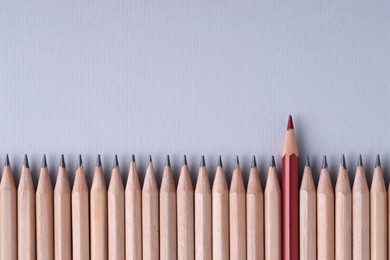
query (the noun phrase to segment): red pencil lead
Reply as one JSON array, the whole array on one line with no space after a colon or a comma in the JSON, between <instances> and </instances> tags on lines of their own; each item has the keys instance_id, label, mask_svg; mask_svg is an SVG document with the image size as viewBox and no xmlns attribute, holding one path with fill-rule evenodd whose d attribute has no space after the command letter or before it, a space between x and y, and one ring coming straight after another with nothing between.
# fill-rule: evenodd
<instances>
[{"instance_id":1,"label":"red pencil lead","mask_svg":"<svg viewBox=\"0 0 390 260\"><path fill-rule=\"evenodd\" d=\"M292 117L290 114L288 120L287 130L292 129L294 129Z\"/></svg>"}]
</instances>

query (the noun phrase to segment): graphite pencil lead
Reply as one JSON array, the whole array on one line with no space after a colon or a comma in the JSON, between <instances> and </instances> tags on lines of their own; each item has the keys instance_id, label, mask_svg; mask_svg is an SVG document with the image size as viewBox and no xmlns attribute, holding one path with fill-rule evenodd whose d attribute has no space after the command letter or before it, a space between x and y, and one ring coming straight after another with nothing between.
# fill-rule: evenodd
<instances>
[{"instance_id":1,"label":"graphite pencil lead","mask_svg":"<svg viewBox=\"0 0 390 260\"><path fill-rule=\"evenodd\" d=\"M82 162L82 158L81 154L79 154L78 167L81 167L83 163Z\"/></svg>"},{"instance_id":2,"label":"graphite pencil lead","mask_svg":"<svg viewBox=\"0 0 390 260\"><path fill-rule=\"evenodd\" d=\"M66 166L64 156L62 153L60 161L60 166L61 168L65 168Z\"/></svg>"},{"instance_id":3,"label":"graphite pencil lead","mask_svg":"<svg viewBox=\"0 0 390 260\"><path fill-rule=\"evenodd\" d=\"M322 165L322 169L326 169L328 166L326 155L324 155L323 158Z\"/></svg>"},{"instance_id":4,"label":"graphite pencil lead","mask_svg":"<svg viewBox=\"0 0 390 260\"><path fill-rule=\"evenodd\" d=\"M187 165L187 159L186 155L184 155L183 160L183 165Z\"/></svg>"},{"instance_id":5,"label":"graphite pencil lead","mask_svg":"<svg viewBox=\"0 0 390 260\"><path fill-rule=\"evenodd\" d=\"M235 167L239 166L240 162L239 164L239 157L237 154L236 157Z\"/></svg>"},{"instance_id":6,"label":"graphite pencil lead","mask_svg":"<svg viewBox=\"0 0 390 260\"><path fill-rule=\"evenodd\" d=\"M310 160L308 155L306 158L305 165L306 167L310 167Z\"/></svg>"},{"instance_id":7,"label":"graphite pencil lead","mask_svg":"<svg viewBox=\"0 0 390 260\"><path fill-rule=\"evenodd\" d=\"M41 168L47 168L47 166L46 155L44 154L42 159Z\"/></svg>"},{"instance_id":8,"label":"graphite pencil lead","mask_svg":"<svg viewBox=\"0 0 390 260\"><path fill-rule=\"evenodd\" d=\"M25 153L23 165L27 168L29 168L29 165L27 153L26 155Z\"/></svg>"},{"instance_id":9,"label":"graphite pencil lead","mask_svg":"<svg viewBox=\"0 0 390 260\"><path fill-rule=\"evenodd\" d=\"M256 158L255 155L253 155L251 164L251 168L256 168L257 166Z\"/></svg>"},{"instance_id":10,"label":"graphite pencil lead","mask_svg":"<svg viewBox=\"0 0 390 260\"><path fill-rule=\"evenodd\" d=\"M149 155L149 163L152 163L152 157L153 156Z\"/></svg>"},{"instance_id":11,"label":"graphite pencil lead","mask_svg":"<svg viewBox=\"0 0 390 260\"><path fill-rule=\"evenodd\" d=\"M7 153L6 156L4 166L10 166L9 157Z\"/></svg>"},{"instance_id":12,"label":"graphite pencil lead","mask_svg":"<svg viewBox=\"0 0 390 260\"><path fill-rule=\"evenodd\" d=\"M136 162L135 157L135 156L136 155L132 154L131 162L134 163Z\"/></svg>"},{"instance_id":13,"label":"graphite pencil lead","mask_svg":"<svg viewBox=\"0 0 390 260\"><path fill-rule=\"evenodd\" d=\"M356 166L361 166L362 168L363 165L362 156L360 153L358 160L358 165Z\"/></svg>"},{"instance_id":14,"label":"graphite pencil lead","mask_svg":"<svg viewBox=\"0 0 390 260\"><path fill-rule=\"evenodd\" d=\"M376 157L375 168L377 167L381 167L380 155L378 153Z\"/></svg>"},{"instance_id":15,"label":"graphite pencil lead","mask_svg":"<svg viewBox=\"0 0 390 260\"><path fill-rule=\"evenodd\" d=\"M292 129L294 129L292 117L290 114L288 120L287 130Z\"/></svg>"},{"instance_id":16,"label":"graphite pencil lead","mask_svg":"<svg viewBox=\"0 0 390 260\"><path fill-rule=\"evenodd\" d=\"M206 167L205 158L203 154L201 157L201 160L200 167Z\"/></svg>"},{"instance_id":17,"label":"graphite pencil lead","mask_svg":"<svg viewBox=\"0 0 390 260\"><path fill-rule=\"evenodd\" d=\"M271 167L275 167L276 166L275 161L275 159L273 155L272 154L269 166Z\"/></svg>"},{"instance_id":18,"label":"graphite pencil lead","mask_svg":"<svg viewBox=\"0 0 390 260\"><path fill-rule=\"evenodd\" d=\"M342 155L340 164L344 169L348 169L346 167L345 157L343 153Z\"/></svg>"},{"instance_id":19,"label":"graphite pencil lead","mask_svg":"<svg viewBox=\"0 0 390 260\"><path fill-rule=\"evenodd\" d=\"M218 163L217 166L222 167L223 167L221 155L219 155Z\"/></svg>"},{"instance_id":20,"label":"graphite pencil lead","mask_svg":"<svg viewBox=\"0 0 390 260\"><path fill-rule=\"evenodd\" d=\"M169 166L170 167L171 166L170 159L169 155L166 156L165 166Z\"/></svg>"},{"instance_id":21,"label":"graphite pencil lead","mask_svg":"<svg viewBox=\"0 0 390 260\"><path fill-rule=\"evenodd\" d=\"M102 163L101 165L101 157L99 153L97 156L96 163L96 167L101 167Z\"/></svg>"},{"instance_id":22,"label":"graphite pencil lead","mask_svg":"<svg viewBox=\"0 0 390 260\"><path fill-rule=\"evenodd\" d=\"M117 155L115 155L114 159L113 168L115 168L119 167L119 164Z\"/></svg>"}]
</instances>

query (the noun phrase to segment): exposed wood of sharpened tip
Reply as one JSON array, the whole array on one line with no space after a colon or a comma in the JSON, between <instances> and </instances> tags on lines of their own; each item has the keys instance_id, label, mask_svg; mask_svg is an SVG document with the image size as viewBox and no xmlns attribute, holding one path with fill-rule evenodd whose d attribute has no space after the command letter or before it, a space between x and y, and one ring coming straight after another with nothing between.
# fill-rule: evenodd
<instances>
[{"instance_id":1,"label":"exposed wood of sharpened tip","mask_svg":"<svg viewBox=\"0 0 390 260\"><path fill-rule=\"evenodd\" d=\"M107 194L108 194L108 260L125 260L125 197L123 184L121 175L118 165L112 169L110 182Z\"/></svg>"},{"instance_id":2,"label":"exposed wood of sharpened tip","mask_svg":"<svg viewBox=\"0 0 390 260\"><path fill-rule=\"evenodd\" d=\"M158 188L153 166L151 161L146 171L142 192L142 234L143 244L142 242L143 250L143 260L152 260L159 259L159 199Z\"/></svg>"},{"instance_id":3,"label":"exposed wood of sharpened tip","mask_svg":"<svg viewBox=\"0 0 390 260\"><path fill-rule=\"evenodd\" d=\"M311 260L316 259L316 252L317 248L316 241L316 192L311 170L310 166L305 166L300 189L300 205L299 203L300 211L299 213L300 221L299 225L300 229L300 260Z\"/></svg>"},{"instance_id":4,"label":"exposed wood of sharpened tip","mask_svg":"<svg viewBox=\"0 0 390 260\"><path fill-rule=\"evenodd\" d=\"M212 228L213 250L212 248L213 255L213 259L229 259L229 198L227 182L223 168L220 166L218 166L216 172L212 189Z\"/></svg>"},{"instance_id":5,"label":"exposed wood of sharpened tip","mask_svg":"<svg viewBox=\"0 0 390 260\"><path fill-rule=\"evenodd\" d=\"M183 259L190 260L194 259L195 254L194 245L194 192L189 170L187 164L184 164L181 169L181 171L177 188L177 210L178 246L178 259Z\"/></svg>"},{"instance_id":6,"label":"exposed wood of sharpened tip","mask_svg":"<svg viewBox=\"0 0 390 260\"><path fill-rule=\"evenodd\" d=\"M229 212L230 228L229 226L230 234L230 259L233 260L246 259L246 216L245 189L242 175L239 163L236 168L233 172L229 194Z\"/></svg>"},{"instance_id":7,"label":"exposed wood of sharpened tip","mask_svg":"<svg viewBox=\"0 0 390 260\"><path fill-rule=\"evenodd\" d=\"M321 171L317 189L317 260L334 260L335 237L334 232L335 227L334 216L335 209L334 208L334 192L332 184L329 173L327 168L323 168Z\"/></svg>"},{"instance_id":8,"label":"exposed wood of sharpened tip","mask_svg":"<svg viewBox=\"0 0 390 260\"><path fill-rule=\"evenodd\" d=\"M270 167L269 169L267 181L264 193L264 200L265 216L264 220L265 228L265 260L282 260L282 245L281 210L281 191L277 174L275 167Z\"/></svg>"},{"instance_id":9,"label":"exposed wood of sharpened tip","mask_svg":"<svg viewBox=\"0 0 390 260\"><path fill-rule=\"evenodd\" d=\"M195 198L194 202L195 208L194 217L195 215L195 259L200 260L212 260L212 205L210 181L206 167L200 167L196 184L194 196Z\"/></svg>"},{"instance_id":10,"label":"exposed wood of sharpened tip","mask_svg":"<svg viewBox=\"0 0 390 260\"><path fill-rule=\"evenodd\" d=\"M370 258L369 245L370 247L369 238L370 234L369 207L369 192L364 169L362 166L358 166L357 169L353 186L352 191L352 222L353 226L352 230L353 239L352 243L353 247L353 259L356 260L360 259L365 260Z\"/></svg>"},{"instance_id":11,"label":"exposed wood of sharpened tip","mask_svg":"<svg viewBox=\"0 0 390 260\"><path fill-rule=\"evenodd\" d=\"M107 189L102 168L101 165L97 165L95 170L90 193L90 208L91 206L90 214L91 236L91 260L106 260L108 256L108 230L107 195Z\"/></svg>"},{"instance_id":12,"label":"exposed wood of sharpened tip","mask_svg":"<svg viewBox=\"0 0 390 260\"><path fill-rule=\"evenodd\" d=\"M351 189L348 174L344 167L340 166L337 180L335 190L335 260L352 260L352 206Z\"/></svg>"},{"instance_id":13,"label":"exposed wood of sharpened tip","mask_svg":"<svg viewBox=\"0 0 390 260\"><path fill-rule=\"evenodd\" d=\"M257 167L252 167L250 171L246 198L246 202L247 228L247 259L255 259L264 260L264 208L263 193Z\"/></svg>"},{"instance_id":14,"label":"exposed wood of sharpened tip","mask_svg":"<svg viewBox=\"0 0 390 260\"><path fill-rule=\"evenodd\" d=\"M383 260L387 259L387 238L387 194L384 180L381 167L377 166L374 171L370 193L370 214L371 223L370 227L371 231L371 259L379 260Z\"/></svg>"},{"instance_id":15,"label":"exposed wood of sharpened tip","mask_svg":"<svg viewBox=\"0 0 390 260\"><path fill-rule=\"evenodd\" d=\"M17 259L17 218L16 197L17 197L15 184L10 165L5 165L3 171L0 187L0 259L15 260Z\"/></svg>"},{"instance_id":16,"label":"exposed wood of sharpened tip","mask_svg":"<svg viewBox=\"0 0 390 260\"><path fill-rule=\"evenodd\" d=\"M125 201L126 233L125 231L126 239L126 259L138 260L142 260L142 225L141 202L141 188L138 175L137 168L135 161L131 162L125 192Z\"/></svg>"},{"instance_id":17,"label":"exposed wood of sharpened tip","mask_svg":"<svg viewBox=\"0 0 390 260\"><path fill-rule=\"evenodd\" d=\"M73 260L78 260L89 259L89 251L90 253L89 244L89 208L88 187L87 185L83 167L81 164L76 171L76 173L72 193L72 242L73 246L72 250L73 254Z\"/></svg>"},{"instance_id":18,"label":"exposed wood of sharpened tip","mask_svg":"<svg viewBox=\"0 0 390 260\"><path fill-rule=\"evenodd\" d=\"M172 172L171 168L168 164L164 168L160 192L160 259L163 260L177 259L176 236L176 195L176 190L175 183Z\"/></svg>"},{"instance_id":19,"label":"exposed wood of sharpened tip","mask_svg":"<svg viewBox=\"0 0 390 260\"><path fill-rule=\"evenodd\" d=\"M17 193L18 203L17 202L18 212L18 259L24 260L35 259L36 254L35 231L35 191L33 182L30 170L27 165L23 165Z\"/></svg>"},{"instance_id":20,"label":"exposed wood of sharpened tip","mask_svg":"<svg viewBox=\"0 0 390 260\"><path fill-rule=\"evenodd\" d=\"M59 167L56 184L54 191L54 231L55 253L55 259L62 260L68 260L72 259L71 228L72 230L71 221L71 191L67 173L65 167Z\"/></svg>"}]
</instances>

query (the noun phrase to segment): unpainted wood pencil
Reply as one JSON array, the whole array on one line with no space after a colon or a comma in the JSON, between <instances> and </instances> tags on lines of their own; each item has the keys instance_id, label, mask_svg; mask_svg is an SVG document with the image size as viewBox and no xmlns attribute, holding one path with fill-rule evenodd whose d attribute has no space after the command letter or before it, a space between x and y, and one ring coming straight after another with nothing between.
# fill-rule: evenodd
<instances>
[{"instance_id":1,"label":"unpainted wood pencil","mask_svg":"<svg viewBox=\"0 0 390 260\"><path fill-rule=\"evenodd\" d=\"M352 243L353 247L353 260L368 260L370 257L370 241L369 243L370 235L370 222L369 218L370 216L369 195L369 191L365 175L365 171L363 167L362 158L360 154L359 158L356 173L352 190L352 221L353 227L352 231L353 239Z\"/></svg>"},{"instance_id":2,"label":"unpainted wood pencil","mask_svg":"<svg viewBox=\"0 0 390 260\"><path fill-rule=\"evenodd\" d=\"M18 218L18 259L23 260L35 259L36 255L35 232L35 190L29 166L27 155L25 155L20 178L17 194L18 204L17 202L18 212L17 214Z\"/></svg>"},{"instance_id":3,"label":"unpainted wood pencil","mask_svg":"<svg viewBox=\"0 0 390 260\"><path fill-rule=\"evenodd\" d=\"M264 203L263 192L260 179L256 161L255 156L253 156L251 167L249 175L248 185L246 197L246 205L247 227L247 259L253 259L264 260Z\"/></svg>"},{"instance_id":4,"label":"unpainted wood pencil","mask_svg":"<svg viewBox=\"0 0 390 260\"><path fill-rule=\"evenodd\" d=\"M71 228L72 230L71 221L71 190L68 177L65 166L64 156L62 154L55 187L54 192L54 231L55 253L55 260L68 260L72 259L72 245Z\"/></svg>"},{"instance_id":5,"label":"unpainted wood pencil","mask_svg":"<svg viewBox=\"0 0 390 260\"><path fill-rule=\"evenodd\" d=\"M17 199L16 188L10 164L8 155L6 155L0 187L0 259L9 260L17 260L17 204Z\"/></svg>"},{"instance_id":6,"label":"unpainted wood pencil","mask_svg":"<svg viewBox=\"0 0 390 260\"><path fill-rule=\"evenodd\" d=\"M53 188L48 171L46 159L46 155L43 155L42 163L40 173L36 194L36 242L37 260L50 260L54 259L54 211L53 192Z\"/></svg>"},{"instance_id":7,"label":"unpainted wood pencil","mask_svg":"<svg viewBox=\"0 0 390 260\"><path fill-rule=\"evenodd\" d=\"M343 154L342 157L335 189L335 260L352 260L352 197L350 184L348 174L346 168L345 159Z\"/></svg>"},{"instance_id":8,"label":"unpainted wood pencil","mask_svg":"<svg viewBox=\"0 0 390 260\"><path fill-rule=\"evenodd\" d=\"M175 181L173 177L169 156L167 154L167 158L165 164L160 191L160 259L165 260L176 259L177 255L176 226L177 225L176 218L176 192Z\"/></svg>"},{"instance_id":9,"label":"unpainted wood pencil","mask_svg":"<svg viewBox=\"0 0 390 260\"><path fill-rule=\"evenodd\" d=\"M89 259L89 254L90 250L89 245L89 199L88 188L83 167L81 155L79 155L78 167L76 171L72 194L72 244L73 260L80 260Z\"/></svg>"},{"instance_id":10,"label":"unpainted wood pencil","mask_svg":"<svg viewBox=\"0 0 390 260\"><path fill-rule=\"evenodd\" d=\"M230 232L230 259L233 260L246 259L246 206L246 198L245 189L238 156L236 158L236 167L233 172L229 194L229 216L230 224L229 228Z\"/></svg>"},{"instance_id":11,"label":"unpainted wood pencil","mask_svg":"<svg viewBox=\"0 0 390 260\"><path fill-rule=\"evenodd\" d=\"M149 164L146 171L144 182L142 190L142 232L143 260L152 260L159 259L159 195L156 177L155 176L151 155L149 159Z\"/></svg>"},{"instance_id":12,"label":"unpainted wood pencil","mask_svg":"<svg viewBox=\"0 0 390 260\"><path fill-rule=\"evenodd\" d=\"M380 159L379 155L377 155L373 177L371 186L370 195L370 219L371 245L370 249L371 255L371 259L379 260L383 260L387 259L387 249L388 251L387 242L387 200L387 194L384 180L381 167Z\"/></svg>"},{"instance_id":13,"label":"unpainted wood pencil","mask_svg":"<svg viewBox=\"0 0 390 260\"><path fill-rule=\"evenodd\" d=\"M299 206L300 210L299 215L300 220L299 224L300 232L300 260L316 260L316 249L317 251L316 236L316 191L311 169L310 166L309 157L307 156L306 162L301 183L299 197Z\"/></svg>"},{"instance_id":14,"label":"unpainted wood pencil","mask_svg":"<svg viewBox=\"0 0 390 260\"><path fill-rule=\"evenodd\" d=\"M229 198L227 182L224 170L223 168L221 156L220 155L212 188L212 228L213 250L212 248L213 255L213 259L229 259Z\"/></svg>"},{"instance_id":15,"label":"unpainted wood pencil","mask_svg":"<svg viewBox=\"0 0 390 260\"><path fill-rule=\"evenodd\" d=\"M91 236L91 260L106 260L108 256L108 228L107 195L107 189L102 168L100 155L98 155L93 179L90 194L90 214Z\"/></svg>"},{"instance_id":16,"label":"unpainted wood pencil","mask_svg":"<svg viewBox=\"0 0 390 260\"><path fill-rule=\"evenodd\" d=\"M142 233L141 196L141 188L134 154L132 155L125 193L125 219L126 230L125 234L126 238L126 259L131 260L142 260Z\"/></svg>"},{"instance_id":17,"label":"unpainted wood pencil","mask_svg":"<svg viewBox=\"0 0 390 260\"><path fill-rule=\"evenodd\" d=\"M108 260L125 260L125 194L121 175L120 171L119 166L117 155L115 157L108 190L107 194L108 198Z\"/></svg>"},{"instance_id":18,"label":"unpainted wood pencil","mask_svg":"<svg viewBox=\"0 0 390 260\"><path fill-rule=\"evenodd\" d=\"M317 190L317 260L334 260L335 254L335 238L334 231L335 233L334 211L335 213L334 204L334 192L330 176L328 170L328 168L326 156L324 156L319 180Z\"/></svg>"},{"instance_id":19,"label":"unpainted wood pencil","mask_svg":"<svg viewBox=\"0 0 390 260\"><path fill-rule=\"evenodd\" d=\"M202 156L195 189L194 195L195 199L194 200L195 210L194 214L195 218L195 260L212 260L212 203L210 182L204 156Z\"/></svg>"},{"instance_id":20,"label":"unpainted wood pencil","mask_svg":"<svg viewBox=\"0 0 390 260\"><path fill-rule=\"evenodd\" d=\"M187 162L186 156L185 155L181 171L177 188L177 230L178 234L177 238L178 246L178 259L193 260L195 256L194 243L194 191Z\"/></svg>"},{"instance_id":21,"label":"unpainted wood pencil","mask_svg":"<svg viewBox=\"0 0 390 260\"><path fill-rule=\"evenodd\" d=\"M266 184L264 194L264 203L265 215L264 221L265 229L265 260L282 260L282 243L281 210L281 191L277 174L276 169L274 157L272 156L270 165Z\"/></svg>"}]
</instances>

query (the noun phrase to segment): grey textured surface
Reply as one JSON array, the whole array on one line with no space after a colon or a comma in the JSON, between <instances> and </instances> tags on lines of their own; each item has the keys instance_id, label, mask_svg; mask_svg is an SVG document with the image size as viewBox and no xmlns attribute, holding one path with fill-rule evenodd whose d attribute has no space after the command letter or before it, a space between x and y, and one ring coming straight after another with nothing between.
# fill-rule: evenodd
<instances>
[{"instance_id":1,"label":"grey textured surface","mask_svg":"<svg viewBox=\"0 0 390 260\"><path fill-rule=\"evenodd\" d=\"M390 122L389 118L390 82L390 1L338 1L179 1L132 1L105 0L69 1L26 1L3 0L0 4L0 123L0 161L8 152L18 182L24 153L29 154L29 161L36 183L43 152L47 154L50 173L54 182L61 153L65 154L66 163L72 182L78 157L81 152L90 185L97 153L101 153L107 181L114 158L117 153L125 182L132 152L136 155L142 181L149 154L152 154L157 175L160 180L166 154L170 154L176 180L185 153L195 181L201 154L205 155L212 180L220 153L229 179L238 154L247 179L252 154L256 155L264 186L271 153L275 154L278 169L288 114L293 114L303 166L305 156L309 153L316 181L319 174L323 154L327 155L334 182L341 154L345 153L351 180L361 152L370 183L376 154L380 153L387 182L390 177Z\"/></svg>"}]
</instances>

